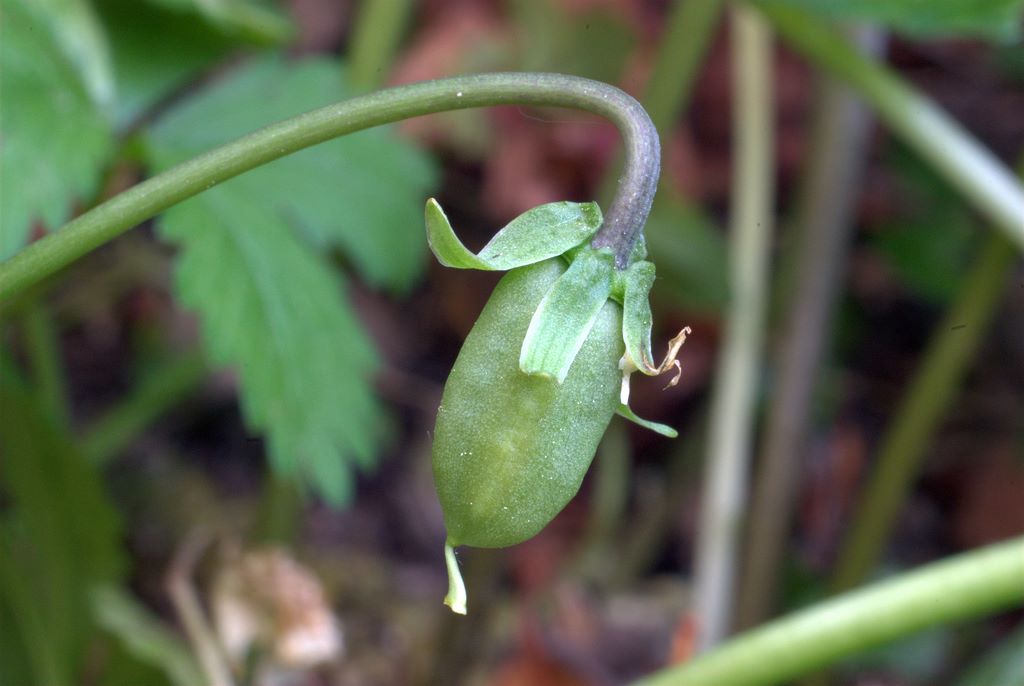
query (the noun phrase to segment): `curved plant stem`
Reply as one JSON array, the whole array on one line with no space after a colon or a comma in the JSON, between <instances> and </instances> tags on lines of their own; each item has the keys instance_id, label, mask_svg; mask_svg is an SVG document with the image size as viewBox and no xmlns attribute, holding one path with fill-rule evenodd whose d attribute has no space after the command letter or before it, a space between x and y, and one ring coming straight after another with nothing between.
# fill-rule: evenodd
<instances>
[{"instance_id":1,"label":"curved plant stem","mask_svg":"<svg viewBox=\"0 0 1024 686\"><path fill-rule=\"evenodd\" d=\"M176 166L137 185L94 208L0 264L0 299L6 299L134 226L180 202L248 170L310 146L357 131L418 116L450 110L507 104L565 107L583 110L608 118L620 129L626 147L626 166L616 196L605 215L605 222L593 241L594 246L613 248L618 266L625 267L649 211L660 172L660 148L656 131L639 102L617 88L592 80L556 74L526 73L500 73L462 76L387 89L331 105L276 123Z\"/></svg>"},{"instance_id":2,"label":"curved plant stem","mask_svg":"<svg viewBox=\"0 0 1024 686\"><path fill-rule=\"evenodd\" d=\"M737 553L751 447L768 275L768 245L772 222L773 168L772 141L772 44L770 30L754 8L738 5L733 9L731 43L734 58L733 114L737 148L733 164L733 205L731 209L730 282L732 297L726 328L726 336L718 364L711 412L697 558L695 608L699 631L698 649L708 649L729 633Z\"/></svg>"},{"instance_id":3,"label":"curved plant stem","mask_svg":"<svg viewBox=\"0 0 1024 686\"><path fill-rule=\"evenodd\" d=\"M944 111L897 76L855 49L836 31L806 14L778 3L757 3L759 7L788 45L834 76L845 81L873 107L881 120L924 158L1019 248L1024 250L1024 188L1009 170Z\"/></svg>"},{"instance_id":4,"label":"curved plant stem","mask_svg":"<svg viewBox=\"0 0 1024 686\"><path fill-rule=\"evenodd\" d=\"M814 118L810 161L803 173L793 239L785 249L792 251L792 288L785 289L781 331L775 346L775 367L772 400L768 407L762 447L759 452L746 535L737 620L740 630L758 624L773 613L781 561L785 554L801 460L804 453L821 356L828 337L828 324L843 274L852 221L853 209L864 165L871 118L863 102L846 87L825 76L819 80L819 96ZM885 40L877 30L868 29L859 33L860 43L876 53Z\"/></svg>"},{"instance_id":5,"label":"curved plant stem","mask_svg":"<svg viewBox=\"0 0 1024 686\"><path fill-rule=\"evenodd\" d=\"M638 682L643 686L764 686L781 683L842 659L933 626L962 621L1024 604L1024 536L950 558L816 605L753 630L688 663L659 672Z\"/></svg>"},{"instance_id":6,"label":"curved plant stem","mask_svg":"<svg viewBox=\"0 0 1024 686\"><path fill-rule=\"evenodd\" d=\"M1015 255L1011 245L1001 234L989 237L967 276L961 291L938 327L918 370L912 380L893 421L882 440L875 463L876 467L860 498L853 516L853 527L843 545L832 586L835 591L842 591L862 583L878 562L911 484L920 470L929 442L952 400L1000 301ZM1024 588L1024 566L1020 578Z\"/></svg>"}]
</instances>

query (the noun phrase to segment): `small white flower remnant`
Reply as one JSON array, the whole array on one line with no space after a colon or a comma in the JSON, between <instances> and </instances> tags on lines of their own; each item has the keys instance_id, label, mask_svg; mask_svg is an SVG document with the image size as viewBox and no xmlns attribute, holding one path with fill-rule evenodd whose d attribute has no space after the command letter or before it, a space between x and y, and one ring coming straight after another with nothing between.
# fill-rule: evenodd
<instances>
[{"instance_id":1,"label":"small white flower remnant","mask_svg":"<svg viewBox=\"0 0 1024 686\"><path fill-rule=\"evenodd\" d=\"M233 556L220 568L213 585L211 604L216 632L229 658L237 665L244 661L252 648L258 647L269 652L282 667L308 668L336 659L342 653L343 643L339 623L331 612L321 584L314 574L281 549L271 548L251 551Z\"/></svg>"}]
</instances>

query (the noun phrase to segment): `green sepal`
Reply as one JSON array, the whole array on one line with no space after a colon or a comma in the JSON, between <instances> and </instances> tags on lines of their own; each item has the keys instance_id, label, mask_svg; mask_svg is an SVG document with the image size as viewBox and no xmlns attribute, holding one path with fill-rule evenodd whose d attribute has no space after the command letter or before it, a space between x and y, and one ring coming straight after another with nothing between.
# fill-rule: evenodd
<instances>
[{"instance_id":1,"label":"green sepal","mask_svg":"<svg viewBox=\"0 0 1024 686\"><path fill-rule=\"evenodd\" d=\"M649 295L655 279L655 267L653 263L645 261L636 261L620 276L623 282L623 336L627 357L637 369L644 372L653 367L653 357L651 351L651 340L653 319L649 299Z\"/></svg>"},{"instance_id":2,"label":"green sepal","mask_svg":"<svg viewBox=\"0 0 1024 686\"><path fill-rule=\"evenodd\" d=\"M431 250L442 265L454 268L494 271L502 271L532 264L560 255L590 239L597 231L603 220L600 209L596 203L555 202L542 205L529 210L515 219L497 233L479 253L474 255L456 236L445 214L435 199L431 198L426 202L425 217L428 244Z\"/></svg>"},{"instance_id":3,"label":"green sepal","mask_svg":"<svg viewBox=\"0 0 1024 686\"><path fill-rule=\"evenodd\" d=\"M567 271L558 278L541 301L531 320L522 347L519 363L520 369L525 373L554 377L559 384L563 382L575 357L584 343L600 311L611 293L614 269L614 257L609 249L595 250L589 248L578 253Z\"/></svg>"},{"instance_id":4,"label":"green sepal","mask_svg":"<svg viewBox=\"0 0 1024 686\"><path fill-rule=\"evenodd\" d=\"M640 426L653 431L669 438L677 438L678 432L670 426L644 419L636 415L628 405L620 404L616 412L616 414Z\"/></svg>"}]
</instances>

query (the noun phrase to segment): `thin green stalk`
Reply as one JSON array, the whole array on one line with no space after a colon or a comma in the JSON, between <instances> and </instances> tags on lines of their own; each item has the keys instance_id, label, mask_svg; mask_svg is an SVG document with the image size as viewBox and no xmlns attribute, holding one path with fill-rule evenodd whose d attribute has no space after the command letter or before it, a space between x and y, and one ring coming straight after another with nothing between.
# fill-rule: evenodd
<instances>
[{"instance_id":1,"label":"thin green stalk","mask_svg":"<svg viewBox=\"0 0 1024 686\"><path fill-rule=\"evenodd\" d=\"M81 440L82 450L95 465L102 466L118 455L145 428L195 390L205 377L206 367L202 356L197 352L190 352L168 362L143 380L131 393L103 415L88 428Z\"/></svg>"},{"instance_id":2,"label":"thin green stalk","mask_svg":"<svg viewBox=\"0 0 1024 686\"><path fill-rule=\"evenodd\" d=\"M351 83L361 91L369 91L378 87L385 80L404 31L408 23L413 4L413 0L363 0L359 6L347 56Z\"/></svg>"},{"instance_id":3,"label":"thin green stalk","mask_svg":"<svg viewBox=\"0 0 1024 686\"><path fill-rule=\"evenodd\" d=\"M660 171L660 149L656 131L639 103L621 90L597 81L556 74L500 73L461 76L391 88L324 107L269 126L178 165L127 190L74 219L63 228L30 245L0 265L0 300L5 300L136 225L182 201L246 171L312 145L364 129L437 112L506 104L549 106L580 109L610 119L623 135L627 165L616 195L605 215L605 223L592 242L595 247L610 247L615 251L618 267L625 267L649 211Z\"/></svg>"},{"instance_id":4,"label":"thin green stalk","mask_svg":"<svg viewBox=\"0 0 1024 686\"><path fill-rule=\"evenodd\" d=\"M874 568L882 555L900 508L913 481L920 470L930 441L952 400L999 304L1016 253L1002 235L993 234L988 239L970 270L959 294L940 324L924 357L878 450L875 470L860 499L853 517L854 525L841 551L833 584L834 590L842 591L862 583ZM1024 568L1020 584L1024 588Z\"/></svg>"},{"instance_id":5,"label":"thin green stalk","mask_svg":"<svg viewBox=\"0 0 1024 686\"><path fill-rule=\"evenodd\" d=\"M1009 170L944 111L882 65L864 56L831 27L781 3L757 3L759 7L790 46L836 77L846 82L874 107L880 119L923 157L1019 248L1024 250L1024 188Z\"/></svg>"},{"instance_id":6,"label":"thin green stalk","mask_svg":"<svg viewBox=\"0 0 1024 686\"><path fill-rule=\"evenodd\" d=\"M594 460L592 488L589 500L589 521L573 563L579 573L603 583L616 565L608 564L611 559L621 554L614 550L616 536L625 520L630 480L631 446L624 422L614 420L603 437Z\"/></svg>"},{"instance_id":7,"label":"thin green stalk","mask_svg":"<svg viewBox=\"0 0 1024 686\"><path fill-rule=\"evenodd\" d=\"M950 558L816 605L764 625L682 665L666 669L637 682L639 686L765 686L782 683L851 656L935 626L957 622L1024 605L1024 536Z\"/></svg>"},{"instance_id":8,"label":"thin green stalk","mask_svg":"<svg viewBox=\"0 0 1024 686\"><path fill-rule=\"evenodd\" d=\"M773 613L781 567L792 517L794 495L812 413L812 401L832 310L842 277L851 230L854 201L858 194L864 165L871 119L864 103L845 87L825 77L820 82L812 132L810 161L803 174L794 229L796 235L785 249L792 257L793 286L781 298L785 312L775 350L774 387L766 418L763 443L758 458L747 530L737 624L741 629L756 625ZM862 43L881 44L877 30L868 35L861 33Z\"/></svg>"},{"instance_id":9,"label":"thin green stalk","mask_svg":"<svg viewBox=\"0 0 1024 686\"><path fill-rule=\"evenodd\" d=\"M257 537L261 543L272 544L288 544L294 541L300 524L303 501L303 494L295 480L270 472L265 477L262 496L258 512Z\"/></svg>"},{"instance_id":10,"label":"thin green stalk","mask_svg":"<svg viewBox=\"0 0 1024 686\"><path fill-rule=\"evenodd\" d=\"M733 205L731 209L730 280L732 299L727 319L725 339L719 360L710 419L708 451L705 462L705 481L697 555L695 607L699 629L698 649L707 650L729 633L739 537L744 510L746 478L751 456L756 392L760 366L772 216L773 177L772 44L770 29L754 8L738 5L732 9L733 95L733 120L737 146L733 166Z\"/></svg>"},{"instance_id":11,"label":"thin green stalk","mask_svg":"<svg viewBox=\"0 0 1024 686\"><path fill-rule=\"evenodd\" d=\"M643 94L640 99L660 134L665 135L688 106L699 69L718 24L724 4L722 0L676 0L666 21L666 26L660 40L654 64Z\"/></svg>"},{"instance_id":12,"label":"thin green stalk","mask_svg":"<svg viewBox=\"0 0 1024 686\"><path fill-rule=\"evenodd\" d=\"M67 385L59 345L59 334L52 314L47 303L41 297L28 304L23 318L26 349L35 391L39 398L41 407L49 418L58 426L66 428L70 425L70 412L67 391Z\"/></svg>"}]
</instances>

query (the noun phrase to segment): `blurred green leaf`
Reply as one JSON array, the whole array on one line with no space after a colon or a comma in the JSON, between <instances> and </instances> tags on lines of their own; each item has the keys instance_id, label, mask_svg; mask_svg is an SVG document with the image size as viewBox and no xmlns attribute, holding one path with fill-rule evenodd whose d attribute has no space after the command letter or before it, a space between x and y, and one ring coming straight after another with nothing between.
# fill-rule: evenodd
<instances>
[{"instance_id":1,"label":"blurred green leaf","mask_svg":"<svg viewBox=\"0 0 1024 686\"><path fill-rule=\"evenodd\" d=\"M105 586L94 589L92 596L93 611L99 625L118 638L129 652L137 658L160 668L176 686L193 686L203 682L203 676L186 643L175 634L147 609L124 591L114 586Z\"/></svg>"},{"instance_id":2,"label":"blurred green leaf","mask_svg":"<svg viewBox=\"0 0 1024 686\"><path fill-rule=\"evenodd\" d=\"M922 632L910 637L858 655L842 663L840 670L849 673L862 673L867 670L874 671L882 671L895 677L898 681L923 684L937 683L953 646L953 632L948 628L939 628Z\"/></svg>"},{"instance_id":3,"label":"blurred green leaf","mask_svg":"<svg viewBox=\"0 0 1024 686\"><path fill-rule=\"evenodd\" d=\"M281 473L301 476L333 504L345 503L350 491L349 461L371 465L381 436L381 413L369 383L378 365L375 352L346 300L341 279L317 248L338 246L370 282L400 293L410 287L423 269L425 247L420 231L420 205L434 172L424 156L385 131L372 131L317 146L238 177L168 211L160 223L163 234L183 248L177 266L177 292L184 303L199 313L210 360L238 368L242 407L249 426L266 434L272 463ZM146 135L147 157L160 170L270 122L344 97L339 65L325 59L289 64L277 58L255 62L174 109Z\"/></svg>"},{"instance_id":4,"label":"blurred green leaf","mask_svg":"<svg viewBox=\"0 0 1024 686\"><path fill-rule=\"evenodd\" d=\"M293 29L288 19L272 6L266 3L252 0L148 0L149 4L178 12L200 15L209 22L219 27L225 32L236 35L244 40L272 45L281 43L291 36Z\"/></svg>"},{"instance_id":5,"label":"blurred green leaf","mask_svg":"<svg viewBox=\"0 0 1024 686\"><path fill-rule=\"evenodd\" d=\"M1021 623L1016 630L972 664L956 682L956 686L1007 686L1013 684L1024 684L1024 623Z\"/></svg>"},{"instance_id":6,"label":"blurred green leaf","mask_svg":"<svg viewBox=\"0 0 1024 686\"><path fill-rule=\"evenodd\" d=\"M888 164L895 174L903 204L895 211L895 217L874 226L870 243L885 259L905 287L915 295L936 304L948 303L958 291L976 240L977 233L964 205L958 196L950 191L948 185L929 168L902 149L898 149L890 157Z\"/></svg>"},{"instance_id":7,"label":"blurred green leaf","mask_svg":"<svg viewBox=\"0 0 1024 686\"><path fill-rule=\"evenodd\" d=\"M104 492L99 476L75 447L72 438L60 432L39 409L33 396L17 385L7 367L0 379L0 454L4 454L4 468L0 473L0 486L8 507L0 523L0 600L13 620L36 683L70 683L69 677L80 669L86 645L95 635L87 604L87 593L94 584L115 582L122 576L124 564L120 547L120 528L117 514Z\"/></svg>"},{"instance_id":8,"label":"blurred green leaf","mask_svg":"<svg viewBox=\"0 0 1024 686\"><path fill-rule=\"evenodd\" d=\"M1024 0L761 0L765 2L792 5L815 13L826 19L839 22L859 21L876 23L906 34L921 37L963 35L973 35L1006 42L1016 40L1021 34L1021 16Z\"/></svg>"},{"instance_id":9,"label":"blurred green leaf","mask_svg":"<svg viewBox=\"0 0 1024 686\"><path fill-rule=\"evenodd\" d=\"M248 425L267 434L272 465L282 473L303 477L332 503L343 503L351 491L346 463L354 457L365 466L372 462L380 428L380 410L370 390L370 380L378 367L374 350L344 297L342 281L326 261L291 231L273 207L252 199L237 187L230 184L171 209L160 222L162 233L182 248L176 267L176 291L182 302L199 313L204 343L212 362L237 367L240 379L241 406Z\"/></svg>"},{"instance_id":10,"label":"blurred green leaf","mask_svg":"<svg viewBox=\"0 0 1024 686\"><path fill-rule=\"evenodd\" d=\"M158 101L189 82L191 78L214 64L242 44L238 39L202 21L197 21L194 14L166 9L136 0L96 0L97 10L110 38L117 88L115 119L119 126L125 126Z\"/></svg>"},{"instance_id":11,"label":"blurred green leaf","mask_svg":"<svg viewBox=\"0 0 1024 686\"><path fill-rule=\"evenodd\" d=\"M728 301L727 268L727 248L724 238L711 221L695 207L662 191L657 197L645 228L648 250L657 267L658 282L654 289L655 296L670 297L673 304L701 313L716 313L723 310Z\"/></svg>"},{"instance_id":12,"label":"blurred green leaf","mask_svg":"<svg viewBox=\"0 0 1024 686\"><path fill-rule=\"evenodd\" d=\"M113 70L107 37L97 17L93 6L89 0L36 0L37 6L51 18L50 27L68 62L77 69L93 101L102 106L111 106L115 93Z\"/></svg>"},{"instance_id":13,"label":"blurred green leaf","mask_svg":"<svg viewBox=\"0 0 1024 686\"><path fill-rule=\"evenodd\" d=\"M564 3L548 0L516 0L511 6L521 34L522 62L520 68L529 71L555 71L613 83L619 80L629 55L633 52L636 42L635 32L624 18L602 9L577 11L566 8Z\"/></svg>"},{"instance_id":14,"label":"blurred green leaf","mask_svg":"<svg viewBox=\"0 0 1024 686\"><path fill-rule=\"evenodd\" d=\"M966 258L971 255L976 233L966 221L957 221L955 217L947 217L934 221L915 219L886 225L872 241L875 247L895 270L902 283L917 295L937 304L946 303L957 293L966 262Z\"/></svg>"},{"instance_id":15,"label":"blurred green leaf","mask_svg":"<svg viewBox=\"0 0 1024 686\"><path fill-rule=\"evenodd\" d=\"M0 74L0 194L0 260L8 257L24 245L33 222L40 221L51 229L60 226L70 217L73 200L89 197L97 188L103 166L111 151L112 140L108 123L91 98L78 70L71 63L57 41L54 25L61 18L47 12L44 5L18 0L0 0Z\"/></svg>"}]
</instances>

